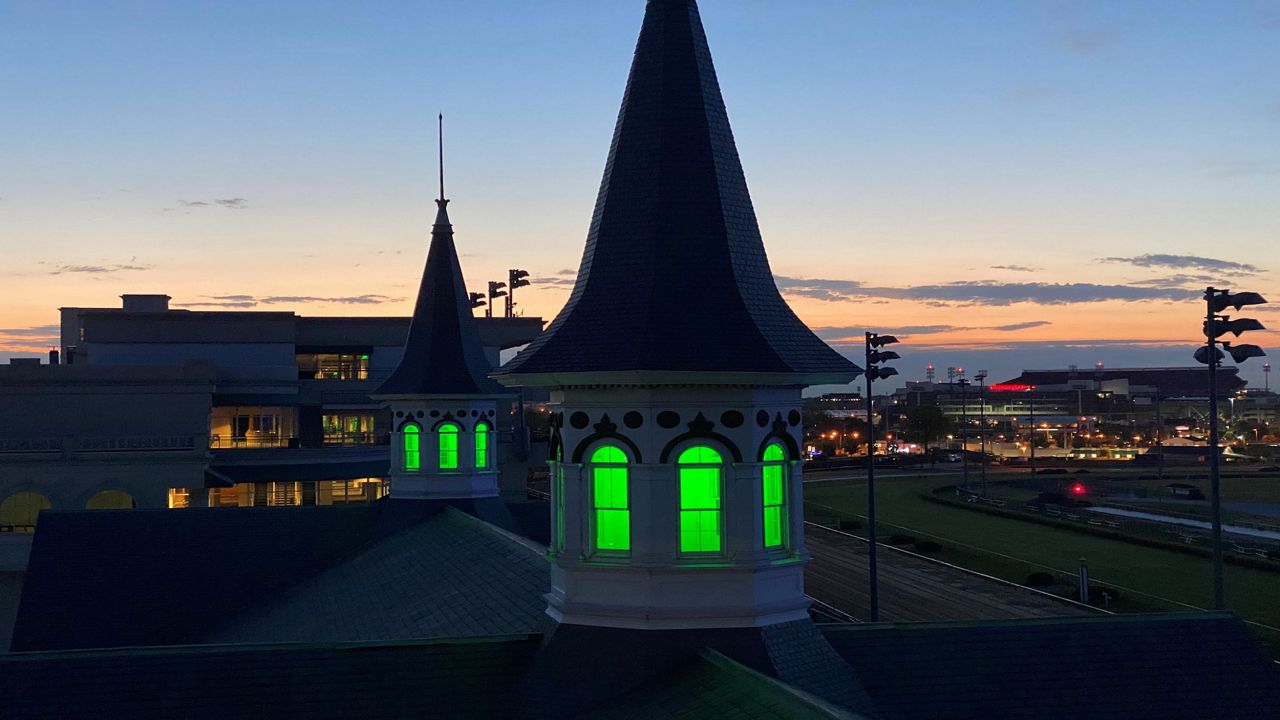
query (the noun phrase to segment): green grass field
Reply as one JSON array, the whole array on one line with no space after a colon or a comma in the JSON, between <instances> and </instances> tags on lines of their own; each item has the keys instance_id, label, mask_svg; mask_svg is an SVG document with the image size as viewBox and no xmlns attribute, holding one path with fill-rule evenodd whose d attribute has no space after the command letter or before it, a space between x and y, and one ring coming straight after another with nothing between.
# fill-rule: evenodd
<instances>
[{"instance_id":1,"label":"green grass field","mask_svg":"<svg viewBox=\"0 0 1280 720\"><path fill-rule=\"evenodd\" d=\"M1062 577L1074 576L1080 559L1087 558L1092 581L1118 589L1122 595L1114 610L1139 611L1205 608L1212 604L1212 573L1210 560L1174 551L1148 547L931 502L921 496L948 482L935 477L889 477L877 481L878 513L882 532L899 532L936 540L945 546L938 559L1015 582L1025 583L1030 572L1047 569ZM1272 628L1280 628L1280 573L1229 565L1225 566L1227 605L1245 619ZM824 507L860 516L866 513L865 481L806 482L806 514L817 521L831 515ZM1280 647L1280 630L1255 629L1275 647ZM813 474L806 479L817 480L822 475Z\"/></svg>"}]
</instances>

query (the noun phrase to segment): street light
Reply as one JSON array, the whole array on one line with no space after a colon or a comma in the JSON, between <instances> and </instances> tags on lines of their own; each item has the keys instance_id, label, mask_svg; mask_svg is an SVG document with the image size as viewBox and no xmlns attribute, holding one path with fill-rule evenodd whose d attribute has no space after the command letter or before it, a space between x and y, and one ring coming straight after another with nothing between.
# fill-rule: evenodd
<instances>
[{"instance_id":1,"label":"street light","mask_svg":"<svg viewBox=\"0 0 1280 720\"><path fill-rule=\"evenodd\" d=\"M1204 294L1207 308L1203 329L1207 343L1193 354L1196 360L1207 365L1208 371L1209 411L1210 419L1209 448L1213 550L1214 598L1215 610L1225 610L1224 578L1221 517L1219 423L1218 412L1217 371L1226 351L1237 364L1253 357L1266 356L1261 347L1249 344L1233 344L1228 341L1218 341L1219 336L1232 332L1238 338L1243 332L1265 329L1261 323L1251 318L1238 318L1234 321L1221 313L1230 307L1240 310L1245 306L1263 304L1267 302L1260 294L1253 292L1231 293L1227 290L1207 287Z\"/></svg>"},{"instance_id":2,"label":"street light","mask_svg":"<svg viewBox=\"0 0 1280 720\"><path fill-rule=\"evenodd\" d=\"M899 359L899 355L892 351L880 350L885 346L899 342L894 336L865 332L865 369L867 421L868 427L868 461L867 465L868 495L869 587L871 622L879 622L878 577L876 527L876 514L874 476L874 464L875 426L873 419L872 381L878 379L884 379L899 374L895 368L878 366L887 361Z\"/></svg>"}]
</instances>

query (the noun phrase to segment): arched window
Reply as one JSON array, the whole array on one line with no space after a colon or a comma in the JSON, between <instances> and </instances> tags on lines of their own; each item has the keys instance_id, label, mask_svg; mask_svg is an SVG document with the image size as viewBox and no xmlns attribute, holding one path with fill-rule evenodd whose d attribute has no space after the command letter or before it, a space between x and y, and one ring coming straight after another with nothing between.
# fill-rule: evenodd
<instances>
[{"instance_id":1,"label":"arched window","mask_svg":"<svg viewBox=\"0 0 1280 720\"><path fill-rule=\"evenodd\" d=\"M763 533L764 547L768 549L785 547L787 543L787 529L786 496L788 468L785 449L778 443L770 443L763 453L763 467L762 471L763 485L762 491L763 503Z\"/></svg>"},{"instance_id":2,"label":"arched window","mask_svg":"<svg viewBox=\"0 0 1280 720\"><path fill-rule=\"evenodd\" d=\"M403 452L403 465L405 470L416 471L420 469L421 455L420 439L421 439L420 427L414 423L409 423L402 428Z\"/></svg>"},{"instance_id":3,"label":"arched window","mask_svg":"<svg viewBox=\"0 0 1280 720\"><path fill-rule=\"evenodd\" d=\"M0 503L0 531L15 532L33 532L35 528L37 517L40 510L49 509L51 505L48 499L36 492L19 492L10 496Z\"/></svg>"},{"instance_id":4,"label":"arched window","mask_svg":"<svg viewBox=\"0 0 1280 720\"><path fill-rule=\"evenodd\" d=\"M717 552L722 550L721 507L721 480L723 459L719 452L708 446L693 446L681 452L677 460L679 491L679 521L680 551L684 553Z\"/></svg>"},{"instance_id":5,"label":"arched window","mask_svg":"<svg viewBox=\"0 0 1280 720\"><path fill-rule=\"evenodd\" d=\"M490 465L490 429L487 423L482 421L476 425L474 433L475 449L475 467L478 469L487 469Z\"/></svg>"},{"instance_id":6,"label":"arched window","mask_svg":"<svg viewBox=\"0 0 1280 720\"><path fill-rule=\"evenodd\" d=\"M626 552L630 550L629 471L627 455L618 447L613 445L603 445L594 450L589 459L592 490L594 549L600 551Z\"/></svg>"},{"instance_id":7,"label":"arched window","mask_svg":"<svg viewBox=\"0 0 1280 720\"><path fill-rule=\"evenodd\" d=\"M438 427L437 431L439 456L439 468L443 470L457 469L459 465L458 443L460 427L453 423L444 423Z\"/></svg>"},{"instance_id":8,"label":"arched window","mask_svg":"<svg viewBox=\"0 0 1280 720\"><path fill-rule=\"evenodd\" d=\"M89 499L86 505L86 509L131 509L136 508L136 503L129 493L119 490L102 490Z\"/></svg>"}]
</instances>

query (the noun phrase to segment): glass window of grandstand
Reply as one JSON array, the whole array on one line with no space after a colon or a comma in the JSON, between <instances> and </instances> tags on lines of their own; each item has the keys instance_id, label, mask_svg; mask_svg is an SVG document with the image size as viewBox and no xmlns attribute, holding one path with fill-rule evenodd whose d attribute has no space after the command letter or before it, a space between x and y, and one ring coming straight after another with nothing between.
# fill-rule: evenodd
<instances>
[{"instance_id":1,"label":"glass window of grandstand","mask_svg":"<svg viewBox=\"0 0 1280 720\"><path fill-rule=\"evenodd\" d=\"M681 553L719 553L722 549L721 507L722 457L719 452L709 446L693 446L681 452L677 460L679 503L679 547Z\"/></svg>"},{"instance_id":2,"label":"glass window of grandstand","mask_svg":"<svg viewBox=\"0 0 1280 720\"><path fill-rule=\"evenodd\" d=\"M215 449L236 448L271 448L292 446L297 444L297 408L283 407L214 407L210 419L210 446Z\"/></svg>"},{"instance_id":3,"label":"glass window of grandstand","mask_svg":"<svg viewBox=\"0 0 1280 720\"><path fill-rule=\"evenodd\" d=\"M442 470L456 470L459 466L459 426L453 423L444 423L437 428L438 459L438 467Z\"/></svg>"},{"instance_id":4,"label":"glass window of grandstand","mask_svg":"<svg viewBox=\"0 0 1280 720\"><path fill-rule=\"evenodd\" d=\"M215 508L238 507L275 507L369 503L386 496L389 486L385 478L360 478L356 479L308 482L285 482L239 483L233 487L209 488L209 506ZM171 490L170 507L185 507L189 505L189 491L182 489Z\"/></svg>"},{"instance_id":5,"label":"glass window of grandstand","mask_svg":"<svg viewBox=\"0 0 1280 720\"><path fill-rule=\"evenodd\" d=\"M787 546L787 515L785 502L787 487L788 467L785 450L779 443L770 443L763 454L762 478L763 544L766 549L781 549Z\"/></svg>"},{"instance_id":6,"label":"glass window of grandstand","mask_svg":"<svg viewBox=\"0 0 1280 720\"><path fill-rule=\"evenodd\" d=\"M299 380L368 380L370 357L369 351L353 351L351 352L301 352L296 354Z\"/></svg>"},{"instance_id":7,"label":"glass window of grandstand","mask_svg":"<svg viewBox=\"0 0 1280 720\"><path fill-rule=\"evenodd\" d=\"M605 553L625 553L630 551L629 469L627 455L616 445L605 445L595 449L590 457L590 477L593 512L592 532L594 550Z\"/></svg>"},{"instance_id":8,"label":"glass window of grandstand","mask_svg":"<svg viewBox=\"0 0 1280 720\"><path fill-rule=\"evenodd\" d=\"M0 532L6 532L29 533L34 532L38 515L41 510L50 509L51 505L47 498L37 492L21 491L10 495L0 502Z\"/></svg>"},{"instance_id":9,"label":"glass window of grandstand","mask_svg":"<svg viewBox=\"0 0 1280 720\"><path fill-rule=\"evenodd\" d=\"M374 444L376 440L374 432L374 415L370 413L326 413L322 415L323 441L326 445L361 445Z\"/></svg>"}]
</instances>

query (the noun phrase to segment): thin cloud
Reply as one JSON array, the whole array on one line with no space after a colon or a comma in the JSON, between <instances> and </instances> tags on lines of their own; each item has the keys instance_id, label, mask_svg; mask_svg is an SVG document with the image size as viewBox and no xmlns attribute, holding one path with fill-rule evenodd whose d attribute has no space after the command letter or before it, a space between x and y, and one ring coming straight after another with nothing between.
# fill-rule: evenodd
<instances>
[{"instance_id":1,"label":"thin cloud","mask_svg":"<svg viewBox=\"0 0 1280 720\"><path fill-rule=\"evenodd\" d=\"M235 198L223 199L215 199L214 202L221 207L228 209L238 210L247 208L249 200L241 197L233 197Z\"/></svg>"},{"instance_id":2,"label":"thin cloud","mask_svg":"<svg viewBox=\"0 0 1280 720\"><path fill-rule=\"evenodd\" d=\"M178 200L178 203L184 207L206 207L210 205L210 203L203 201L196 201Z\"/></svg>"},{"instance_id":3,"label":"thin cloud","mask_svg":"<svg viewBox=\"0 0 1280 720\"><path fill-rule=\"evenodd\" d=\"M931 335L952 332L969 332L978 331L1008 333L1050 325L1050 321L1039 320L1011 324L992 326L960 326L948 324L905 326L893 328L875 328L876 332L893 335L902 339L920 335ZM819 337L835 345L843 345L858 344L864 341L863 333L873 328L853 327L818 327L813 330Z\"/></svg>"},{"instance_id":4,"label":"thin cloud","mask_svg":"<svg viewBox=\"0 0 1280 720\"><path fill-rule=\"evenodd\" d=\"M91 265L75 264L59 265L48 273L52 275L71 274L103 274L127 271L149 271L153 266L133 264Z\"/></svg>"},{"instance_id":5,"label":"thin cloud","mask_svg":"<svg viewBox=\"0 0 1280 720\"><path fill-rule=\"evenodd\" d=\"M1006 265L995 265L991 266L991 269L1019 272L1037 272L1041 270L1041 268L1011 264Z\"/></svg>"},{"instance_id":6,"label":"thin cloud","mask_svg":"<svg viewBox=\"0 0 1280 720\"><path fill-rule=\"evenodd\" d=\"M183 303L175 303L174 307L197 308L233 308L244 309L267 305L330 304L347 305L379 305L400 302L403 298L374 294L355 296L263 296L241 295L205 296L206 300Z\"/></svg>"},{"instance_id":7,"label":"thin cloud","mask_svg":"<svg viewBox=\"0 0 1280 720\"><path fill-rule=\"evenodd\" d=\"M872 287L850 280L794 278L778 275L775 279L782 293L834 302L858 299L902 299L918 301L937 307L975 306L1006 306L1020 303L1058 305L1112 301L1140 301L1155 300L1182 301L1196 296L1193 291L1185 288L1145 287L1130 285L1109 285L1090 283L1046 283L1034 282L1012 283L989 281L962 281L940 284L902 287Z\"/></svg>"},{"instance_id":8,"label":"thin cloud","mask_svg":"<svg viewBox=\"0 0 1280 720\"><path fill-rule=\"evenodd\" d=\"M1183 270L1193 270L1247 274L1254 274L1262 272L1261 268L1251 264L1200 256L1163 254L1145 254L1132 257L1103 257L1096 261L1103 263L1113 263L1133 265L1139 267L1165 267Z\"/></svg>"},{"instance_id":9,"label":"thin cloud","mask_svg":"<svg viewBox=\"0 0 1280 720\"><path fill-rule=\"evenodd\" d=\"M0 351L25 353L40 352L50 347L57 347L60 343L60 326L55 324L17 328L10 328L0 329Z\"/></svg>"}]
</instances>

